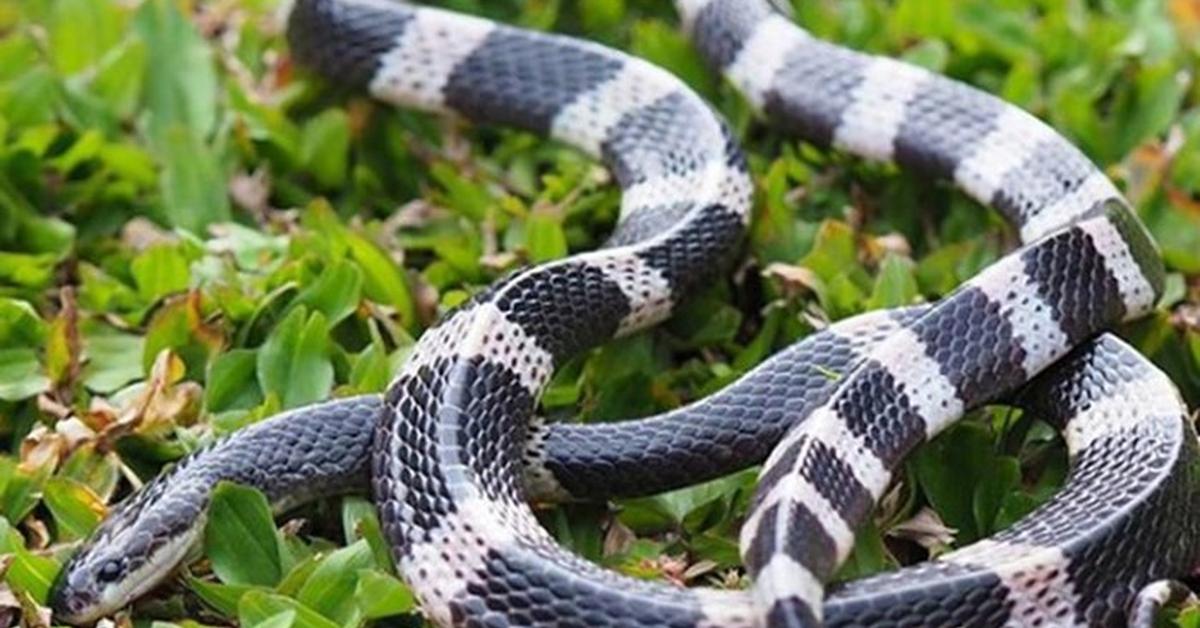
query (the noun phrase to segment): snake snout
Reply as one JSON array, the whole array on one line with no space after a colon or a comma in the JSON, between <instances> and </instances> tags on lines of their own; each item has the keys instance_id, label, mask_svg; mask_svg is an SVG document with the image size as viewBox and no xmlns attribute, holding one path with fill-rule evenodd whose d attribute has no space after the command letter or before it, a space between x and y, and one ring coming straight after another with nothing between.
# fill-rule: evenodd
<instances>
[{"instance_id":1,"label":"snake snout","mask_svg":"<svg viewBox=\"0 0 1200 628\"><path fill-rule=\"evenodd\" d=\"M94 621L100 616L99 599L99 591L95 588L88 572L75 566L73 562L69 562L62 570L52 589L49 601L49 605L56 620L74 624L81 624Z\"/></svg>"}]
</instances>

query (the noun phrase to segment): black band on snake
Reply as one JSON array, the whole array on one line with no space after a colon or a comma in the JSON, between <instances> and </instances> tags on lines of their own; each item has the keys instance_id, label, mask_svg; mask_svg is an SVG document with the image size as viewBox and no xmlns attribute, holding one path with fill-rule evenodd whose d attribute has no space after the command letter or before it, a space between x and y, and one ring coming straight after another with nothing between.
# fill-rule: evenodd
<instances>
[{"instance_id":1,"label":"black band on snake","mask_svg":"<svg viewBox=\"0 0 1200 628\"><path fill-rule=\"evenodd\" d=\"M1200 561L1196 438L1179 395L1165 375L1105 329L1149 312L1161 291L1163 271L1154 245L1113 184L1084 155L1036 118L987 94L898 61L869 56L815 40L760 0L678 0L681 18L700 50L771 122L808 141L953 181L978 202L995 207L1019 229L1024 244L934 305L867 314L835 324L775 356L718 394L667 414L617 425L540 425L537 402L556 365L586 349L656 323L734 256L750 216L752 184L741 154L723 122L677 78L645 62L578 39L524 31L481 19L376 0L296 0L288 23L293 57L320 75L392 103L541 132L603 160L623 190L621 217L606 247L512 274L457 308L424 334L384 397L362 397L301 409L259 424L186 459L116 509L64 570L52 603L63 620L89 622L128 603L164 577L197 539L211 487L221 478L259 486L274 502L292 502L370 485L397 567L430 619L441 626L1029 626L1122 625L1131 617L1143 622L1180 589L1158 581L1185 575ZM825 587L905 456L971 409L1000 399L1030 410L1064 431L1072 466L1065 488L1048 503L997 536L924 564L850 583L827 593ZM557 546L526 505L529 499L611 498L656 492L710 479L766 460L740 542L754 585L751 591L684 589L607 572Z\"/></svg>"}]
</instances>

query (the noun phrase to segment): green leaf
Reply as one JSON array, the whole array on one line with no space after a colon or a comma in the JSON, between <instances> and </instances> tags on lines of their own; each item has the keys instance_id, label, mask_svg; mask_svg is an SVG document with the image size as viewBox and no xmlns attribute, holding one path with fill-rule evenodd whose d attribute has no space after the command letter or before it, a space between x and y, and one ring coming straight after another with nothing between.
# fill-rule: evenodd
<instances>
[{"instance_id":1,"label":"green leaf","mask_svg":"<svg viewBox=\"0 0 1200 628\"><path fill-rule=\"evenodd\" d=\"M300 160L304 167L312 173L320 186L327 189L340 187L344 182L346 177L350 135L348 116L341 109L328 109L313 117L304 127L301 135L300 152Z\"/></svg>"},{"instance_id":2,"label":"green leaf","mask_svg":"<svg viewBox=\"0 0 1200 628\"><path fill-rule=\"evenodd\" d=\"M198 139L207 136L216 123L218 85L211 52L203 39L180 11L177 4L169 0L149 0L141 5L134 19L135 30L147 47L148 64L144 81L145 106L150 118L152 137L161 145L167 132L179 132Z\"/></svg>"},{"instance_id":3,"label":"green leaf","mask_svg":"<svg viewBox=\"0 0 1200 628\"><path fill-rule=\"evenodd\" d=\"M372 503L359 496L347 496L342 501L342 524L344 537L347 544L353 543L359 540L365 540L370 546L377 567L390 569L392 564L389 546L384 537L375 507Z\"/></svg>"},{"instance_id":4,"label":"green leaf","mask_svg":"<svg viewBox=\"0 0 1200 628\"><path fill-rule=\"evenodd\" d=\"M179 247L168 245L155 245L135 257L131 265L131 270L140 296L149 303L169 294L186 291L190 282L189 264L186 256Z\"/></svg>"},{"instance_id":5,"label":"green leaf","mask_svg":"<svg viewBox=\"0 0 1200 628\"><path fill-rule=\"evenodd\" d=\"M44 500L66 538L77 539L86 537L95 529L106 510L103 501L84 484L65 477L54 477L49 479L45 487Z\"/></svg>"},{"instance_id":6,"label":"green leaf","mask_svg":"<svg viewBox=\"0 0 1200 628\"><path fill-rule=\"evenodd\" d=\"M315 569L296 595L296 599L330 619L342 625L355 623L360 613L357 607L354 595L358 580L359 571L369 568L374 563L370 546L364 539L345 547L333 552L319 561Z\"/></svg>"},{"instance_id":7,"label":"green leaf","mask_svg":"<svg viewBox=\"0 0 1200 628\"><path fill-rule=\"evenodd\" d=\"M283 576L279 540L267 499L255 489L222 482L213 491L204 536L204 551L211 561L213 570L224 584L274 586Z\"/></svg>"},{"instance_id":8,"label":"green leaf","mask_svg":"<svg viewBox=\"0 0 1200 628\"><path fill-rule=\"evenodd\" d=\"M337 624L324 617L319 613L297 601L287 597L257 590L252 590L243 595L239 603L238 612L238 618L241 624L247 626L254 625L267 620L283 612L292 611L296 614L293 624L296 628L339 628Z\"/></svg>"},{"instance_id":9,"label":"green leaf","mask_svg":"<svg viewBox=\"0 0 1200 628\"><path fill-rule=\"evenodd\" d=\"M627 501L621 519L636 530L647 531L669 524L674 526L683 525L685 520L693 522L691 529L698 532L709 509L720 502L732 499L738 491L748 490L752 487L757 476L757 470L751 469L691 487L687 487L655 496Z\"/></svg>"},{"instance_id":10,"label":"green leaf","mask_svg":"<svg viewBox=\"0 0 1200 628\"><path fill-rule=\"evenodd\" d=\"M366 619L377 619L414 611L416 607L415 597L409 588L396 577L373 570L360 571L354 599L359 601L359 605Z\"/></svg>"},{"instance_id":11,"label":"green leaf","mask_svg":"<svg viewBox=\"0 0 1200 628\"><path fill-rule=\"evenodd\" d=\"M558 218L548 212L534 211L530 216L526 225L526 245L532 262L539 263L554 260L565 256L568 251L566 238Z\"/></svg>"},{"instance_id":12,"label":"green leaf","mask_svg":"<svg viewBox=\"0 0 1200 628\"><path fill-rule=\"evenodd\" d=\"M290 628L295 622L298 613L292 609L288 609L275 614L254 624L254 628Z\"/></svg>"},{"instance_id":13,"label":"green leaf","mask_svg":"<svg viewBox=\"0 0 1200 628\"><path fill-rule=\"evenodd\" d=\"M916 280L914 276L914 265L910 260L894 255L888 255L882 262L871 296L868 300L867 305L868 309L880 309L891 308L912 304L919 294Z\"/></svg>"},{"instance_id":14,"label":"green leaf","mask_svg":"<svg viewBox=\"0 0 1200 628\"><path fill-rule=\"evenodd\" d=\"M122 36L123 17L118 7L109 3L90 0L59 0L53 4L54 8L50 17L50 34L51 53L58 70L64 74L75 73L97 62Z\"/></svg>"},{"instance_id":15,"label":"green leaf","mask_svg":"<svg viewBox=\"0 0 1200 628\"><path fill-rule=\"evenodd\" d=\"M50 380L44 373L42 367L38 361L36 352L31 349L22 348L0 350L0 400L13 401L19 401L36 395L50 387Z\"/></svg>"},{"instance_id":16,"label":"green leaf","mask_svg":"<svg viewBox=\"0 0 1200 628\"><path fill-rule=\"evenodd\" d=\"M363 272L354 264L344 260L338 260L319 274L313 282L296 297L295 304L307 306L311 310L322 312L330 326L334 326L355 311L359 304L363 280Z\"/></svg>"},{"instance_id":17,"label":"green leaf","mask_svg":"<svg viewBox=\"0 0 1200 628\"><path fill-rule=\"evenodd\" d=\"M332 388L334 372L329 356L329 329L324 316L318 311L306 317L306 307L297 307L278 325L257 353L257 370L258 380L264 392L277 394L286 409L326 399Z\"/></svg>"},{"instance_id":18,"label":"green leaf","mask_svg":"<svg viewBox=\"0 0 1200 628\"><path fill-rule=\"evenodd\" d=\"M376 302L396 308L406 329L415 330L417 323L415 302L403 270L399 268L391 258L373 243L355 234L347 232L346 239L352 258L357 262L363 272L363 292L367 297Z\"/></svg>"},{"instance_id":19,"label":"green leaf","mask_svg":"<svg viewBox=\"0 0 1200 628\"><path fill-rule=\"evenodd\" d=\"M171 224L198 234L204 233L206 227L211 224L230 220L231 213L225 189L225 177L214 152L186 128L178 125L168 127L162 131L159 154L163 170L160 180L160 185L165 213Z\"/></svg>"},{"instance_id":20,"label":"green leaf","mask_svg":"<svg viewBox=\"0 0 1200 628\"><path fill-rule=\"evenodd\" d=\"M90 390L102 393L110 393L143 376L142 358L145 348L144 337L118 332L105 326L97 326L85 327L84 342L84 349L86 361L83 371L83 381Z\"/></svg>"},{"instance_id":21,"label":"green leaf","mask_svg":"<svg viewBox=\"0 0 1200 628\"><path fill-rule=\"evenodd\" d=\"M4 492L0 499L0 516L11 521L22 521L37 504L40 500L42 490L51 473L51 465L45 465L36 469L30 470L14 464L11 469L5 469L0 464L0 470L7 471L7 481L4 487Z\"/></svg>"},{"instance_id":22,"label":"green leaf","mask_svg":"<svg viewBox=\"0 0 1200 628\"><path fill-rule=\"evenodd\" d=\"M262 395L255 377L258 351L250 349L235 349L222 354L213 361L209 370L205 392L205 406L209 412L221 412L232 409L248 409L262 403Z\"/></svg>"},{"instance_id":23,"label":"green leaf","mask_svg":"<svg viewBox=\"0 0 1200 628\"><path fill-rule=\"evenodd\" d=\"M188 577L186 581L189 588L205 603L223 615L231 618L236 616L238 612L238 605L243 595L250 591L267 591L264 589L252 586L240 585L230 585L206 581L193 577Z\"/></svg>"},{"instance_id":24,"label":"green leaf","mask_svg":"<svg viewBox=\"0 0 1200 628\"><path fill-rule=\"evenodd\" d=\"M31 304L25 301L7 298L0 298L0 347L21 346L33 348L42 346L46 339L47 327Z\"/></svg>"},{"instance_id":25,"label":"green leaf","mask_svg":"<svg viewBox=\"0 0 1200 628\"><path fill-rule=\"evenodd\" d=\"M12 561L3 575L5 580L15 591L28 593L38 604L45 604L50 590L60 568L59 564L54 560L31 553L24 548L24 542L5 517L0 517L0 554L13 554Z\"/></svg>"}]
</instances>

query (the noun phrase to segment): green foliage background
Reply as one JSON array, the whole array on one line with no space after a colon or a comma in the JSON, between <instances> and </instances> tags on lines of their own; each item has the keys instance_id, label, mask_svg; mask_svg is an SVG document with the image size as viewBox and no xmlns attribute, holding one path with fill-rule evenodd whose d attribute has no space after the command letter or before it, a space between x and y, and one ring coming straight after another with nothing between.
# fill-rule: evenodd
<instances>
[{"instance_id":1,"label":"green foliage background","mask_svg":"<svg viewBox=\"0 0 1200 628\"><path fill-rule=\"evenodd\" d=\"M59 564L113 503L169 462L218 437L279 411L329 397L381 390L420 332L441 314L509 269L598 247L615 219L619 195L603 169L568 149L526 134L393 110L319 85L290 65L274 0L0 0L0 624L50 622L41 604ZM738 267L661 327L592 352L561 369L543 404L548 415L569 420L606 421L664 411L717 390L775 351L826 323L866 310L938 298L1015 243L1013 230L948 186L809 147L761 125L735 93L706 70L683 37L667 4L648 0L445 0L444 6L534 28L577 34L644 56L681 75L728 117L748 150L758 189L755 225ZM1200 52L1200 3L1196 0L809 0L796 3L797 19L816 34L851 47L896 56L978 85L1040 115L1084 149L1118 181L1159 240L1172 275L1156 315L1121 331L1171 375L1193 407L1200 403L1200 89L1194 77ZM311 506L275 524L261 495L231 486L218 492L203 554L186 573L118 620L315 626L356 625L381 618L415 624L410 596L391 571L370 504L358 497ZM980 412L921 451L860 541L846 577L893 567L986 536L1044 501L1065 474L1065 456L1054 434L1032 418L997 408ZM753 470L691 489L625 503L544 508L546 526L574 551L630 574L693 584L740 586L735 533L755 478ZM1188 611L1179 621L1195 627L1200 615Z\"/></svg>"}]
</instances>

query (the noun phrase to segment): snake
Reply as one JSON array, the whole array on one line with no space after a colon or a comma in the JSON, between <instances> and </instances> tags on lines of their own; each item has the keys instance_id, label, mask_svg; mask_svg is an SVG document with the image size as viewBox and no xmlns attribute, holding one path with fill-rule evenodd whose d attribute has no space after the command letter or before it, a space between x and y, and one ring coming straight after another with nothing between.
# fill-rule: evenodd
<instances>
[{"instance_id":1,"label":"snake","mask_svg":"<svg viewBox=\"0 0 1200 628\"><path fill-rule=\"evenodd\" d=\"M1107 329L1151 312L1162 290L1164 272L1155 244L1115 185L1083 153L1035 116L977 89L894 59L858 52L816 39L764 0L677 0L681 22L701 53L771 125L818 146L900 166L952 184L1009 220L1023 243L934 303L858 315L807 336L709 397L663 414L609 425L544 423L537 404L557 366L586 350L661 322L734 260L753 214L754 184L735 136L720 116L678 78L649 62L579 38L526 30L440 9L374 0L294 0L286 30L294 59L319 77L395 105L541 133L604 162L622 191L620 217L603 247L510 273L455 308L422 335L384 394L329 401L262 421L185 458L113 509L61 571L49 604L62 621L88 623L122 608L166 578L200 537L212 488L221 479L257 486L280 509L315 498L357 490L371 494L396 567L431 622L448 626L1027 626L1150 625L1158 608L1187 595L1178 581L1200 562L1200 459L1187 408L1168 376ZM1012 404L1061 430L1071 468L1062 490L1031 514L995 536L916 565L844 583L829 584L905 457L974 408L993 403ZM739 540L750 589L680 588L607 571L559 546L536 519L529 502L637 496L684 486L759 464L763 467Z\"/></svg>"}]
</instances>

